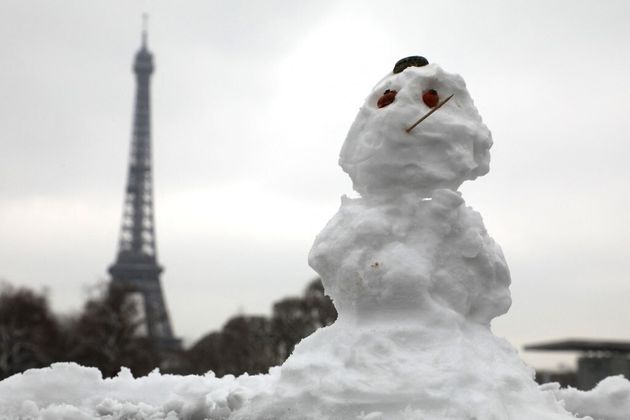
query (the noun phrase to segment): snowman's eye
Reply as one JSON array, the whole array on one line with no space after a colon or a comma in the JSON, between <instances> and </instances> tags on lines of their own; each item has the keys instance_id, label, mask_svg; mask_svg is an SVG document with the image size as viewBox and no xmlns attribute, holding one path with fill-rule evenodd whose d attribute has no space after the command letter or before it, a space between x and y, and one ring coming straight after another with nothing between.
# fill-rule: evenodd
<instances>
[{"instance_id":1,"label":"snowman's eye","mask_svg":"<svg viewBox=\"0 0 630 420\"><path fill-rule=\"evenodd\" d=\"M377 102L377 106L378 108L382 108L387 106L394 102L397 92L396 90L389 90L388 88L378 100Z\"/></svg>"},{"instance_id":2,"label":"snowman's eye","mask_svg":"<svg viewBox=\"0 0 630 420\"><path fill-rule=\"evenodd\" d=\"M430 108L433 108L437 106L439 102L439 96L436 90L432 89L431 89L424 92L423 91L422 98L423 102Z\"/></svg>"}]
</instances>

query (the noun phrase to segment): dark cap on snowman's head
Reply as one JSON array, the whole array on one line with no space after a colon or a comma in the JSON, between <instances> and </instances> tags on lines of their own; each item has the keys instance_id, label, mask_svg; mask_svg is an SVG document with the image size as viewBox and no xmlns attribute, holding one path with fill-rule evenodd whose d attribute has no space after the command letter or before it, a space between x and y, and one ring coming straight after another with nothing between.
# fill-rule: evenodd
<instances>
[{"instance_id":1,"label":"dark cap on snowman's head","mask_svg":"<svg viewBox=\"0 0 630 420\"><path fill-rule=\"evenodd\" d=\"M393 73L396 74L401 72L405 69L409 67L421 67L429 64L428 60L421 56L412 56L401 59L394 65Z\"/></svg>"}]
</instances>

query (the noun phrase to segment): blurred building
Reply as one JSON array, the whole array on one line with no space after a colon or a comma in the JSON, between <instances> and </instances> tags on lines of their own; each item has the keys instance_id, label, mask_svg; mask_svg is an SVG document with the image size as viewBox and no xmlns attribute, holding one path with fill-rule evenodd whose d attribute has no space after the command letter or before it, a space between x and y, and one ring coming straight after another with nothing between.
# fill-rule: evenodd
<instances>
[{"instance_id":1,"label":"blurred building","mask_svg":"<svg viewBox=\"0 0 630 420\"><path fill-rule=\"evenodd\" d=\"M603 379L609 376L620 375L630 378L630 342L618 341L607 341L576 339L569 339L565 340L526 345L524 349L528 351L569 352L575 352L579 354L577 362L577 370L572 372L537 371L536 379L539 383L552 382L558 382L564 386L573 386L581 390L590 390Z\"/></svg>"}]
</instances>

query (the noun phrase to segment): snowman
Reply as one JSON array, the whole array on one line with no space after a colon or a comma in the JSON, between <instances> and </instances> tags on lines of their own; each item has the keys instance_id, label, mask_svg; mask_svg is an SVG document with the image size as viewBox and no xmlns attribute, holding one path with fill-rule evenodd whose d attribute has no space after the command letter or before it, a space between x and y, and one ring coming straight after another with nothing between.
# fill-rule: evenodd
<instances>
[{"instance_id":1,"label":"snowman","mask_svg":"<svg viewBox=\"0 0 630 420\"><path fill-rule=\"evenodd\" d=\"M556 420L573 418L554 397L551 391L536 386L532 369L523 364L513 346L492 334L490 326L492 319L507 312L511 304L509 271L502 251L486 231L480 214L466 206L458 189L465 180L472 180L488 173L492 140L460 76L448 73L420 56L400 60L369 94L349 131L339 157L340 166L351 178L359 198L342 197L340 209L314 241L308 263L320 274L327 294L332 298L339 314L337 323L319 330L299 343L286 363L272 372L276 384L270 393L256 396L237 414L237 418L276 419L359 419Z\"/></svg>"}]
</instances>

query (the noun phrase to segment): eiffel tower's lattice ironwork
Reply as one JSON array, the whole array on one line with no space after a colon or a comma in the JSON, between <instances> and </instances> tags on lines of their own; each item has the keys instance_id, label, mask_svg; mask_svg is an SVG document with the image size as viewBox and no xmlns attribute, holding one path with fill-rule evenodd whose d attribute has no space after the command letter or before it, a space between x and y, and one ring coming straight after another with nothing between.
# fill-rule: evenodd
<instances>
[{"instance_id":1,"label":"eiffel tower's lattice ironwork","mask_svg":"<svg viewBox=\"0 0 630 420\"><path fill-rule=\"evenodd\" d=\"M133 70L136 77L136 90L132 137L121 230L117 257L115 262L109 269L112 279L112 286L121 288L127 293L141 298L146 332L149 337L155 340L159 350L177 350L180 346L180 341L174 337L161 287L160 276L163 269L158 262L157 257L154 216L151 146L150 113L150 79L154 69L153 56L147 46L146 21L142 36L142 46L135 56Z\"/></svg>"}]
</instances>

